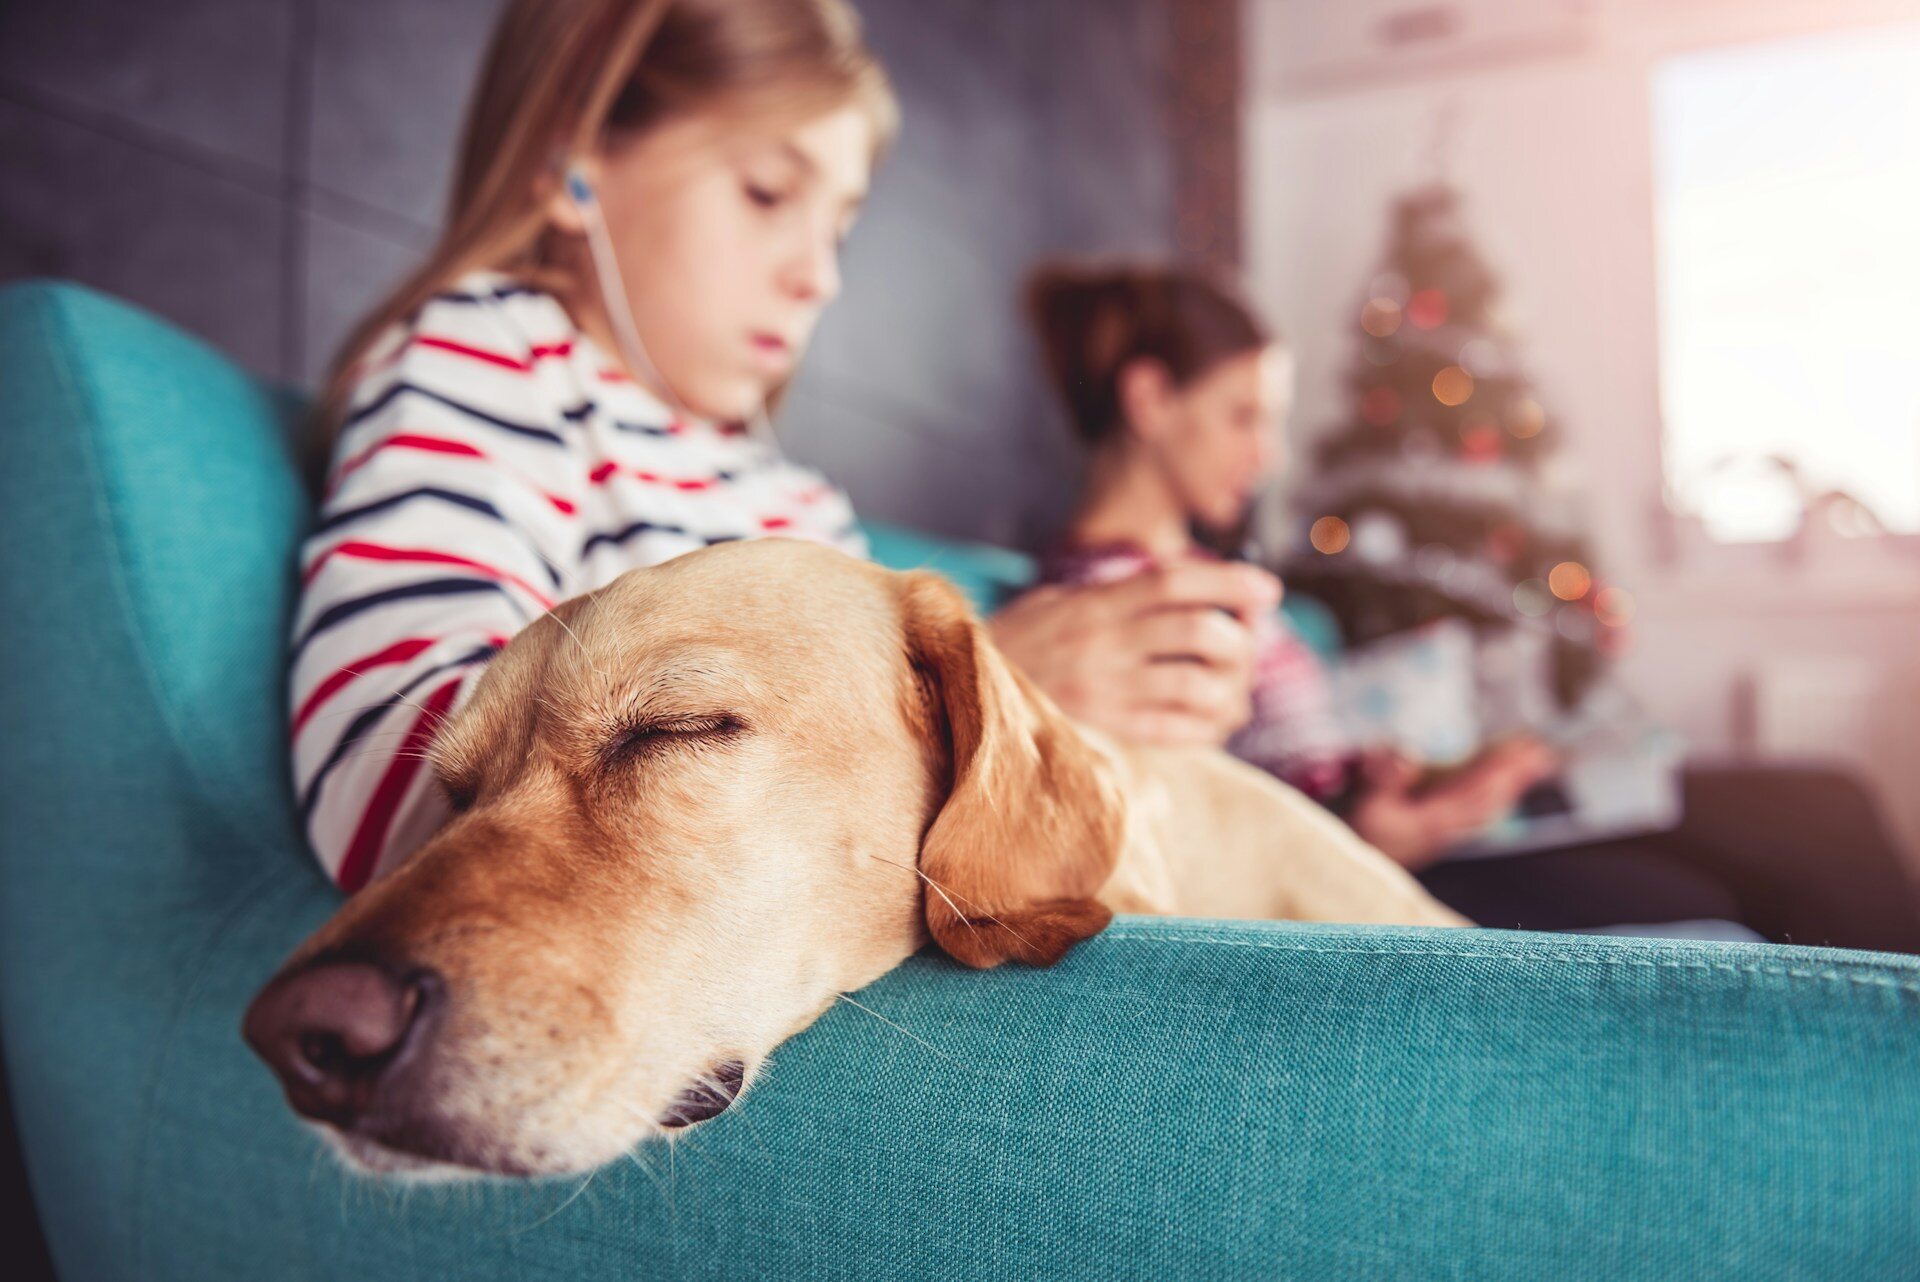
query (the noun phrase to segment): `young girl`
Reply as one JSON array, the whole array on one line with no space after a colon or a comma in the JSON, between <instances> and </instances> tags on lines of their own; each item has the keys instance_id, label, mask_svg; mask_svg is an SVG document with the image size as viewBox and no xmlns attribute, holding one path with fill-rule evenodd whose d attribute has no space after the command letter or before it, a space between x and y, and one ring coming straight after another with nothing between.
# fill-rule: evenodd
<instances>
[{"instance_id":1,"label":"young girl","mask_svg":"<svg viewBox=\"0 0 1920 1282\"><path fill-rule=\"evenodd\" d=\"M1075 434L1091 452L1086 486L1070 525L1042 563L1042 581L1069 584L1112 582L1173 562L1211 556L1193 537L1194 526L1225 532L1237 527L1280 459L1280 431L1292 394L1292 359L1243 302L1199 272L1147 265L1039 269L1028 281L1027 306ZM1257 618L1251 719L1227 747L1343 814L1362 836L1403 863L1417 867L1505 810L1549 765L1542 750L1525 743L1491 753L1447 786L1419 791L1412 764L1388 755L1356 755L1343 752L1319 661L1274 611Z\"/></svg>"},{"instance_id":2,"label":"young girl","mask_svg":"<svg viewBox=\"0 0 1920 1282\"><path fill-rule=\"evenodd\" d=\"M428 260L349 336L322 404L313 467L324 478L317 526L301 552L302 593L291 635L292 766L300 814L321 864L351 890L419 847L452 813L422 760L437 728L470 697L479 669L519 630L560 600L599 587L622 573L716 541L769 534L824 540L858 554L864 547L845 495L812 472L785 462L767 436L762 405L784 385L839 282L837 254L897 120L891 92L843 0L513 0L503 14L469 112L445 231ZM1197 567L1106 590L1034 594L989 622L1003 651L1074 716L1130 738L1223 734L1244 715L1248 641L1225 636L1172 693L1139 678L1157 669L1145 620L1224 609L1246 616L1278 597L1270 577L1237 567Z\"/></svg>"},{"instance_id":3,"label":"young girl","mask_svg":"<svg viewBox=\"0 0 1920 1282\"><path fill-rule=\"evenodd\" d=\"M421 758L435 730L471 695L479 668L517 631L560 600L599 587L623 572L717 541L778 532L865 552L846 497L814 473L785 461L755 425L765 396L784 381L838 284L837 253L896 123L890 90L841 0L678 0L647 3L515 0L498 26L466 129L446 233L429 260L349 337L324 404L319 452L329 460L317 526L302 551L302 595L291 642L293 764L299 807L315 852L342 886L353 890L421 844L450 814Z\"/></svg>"}]
</instances>

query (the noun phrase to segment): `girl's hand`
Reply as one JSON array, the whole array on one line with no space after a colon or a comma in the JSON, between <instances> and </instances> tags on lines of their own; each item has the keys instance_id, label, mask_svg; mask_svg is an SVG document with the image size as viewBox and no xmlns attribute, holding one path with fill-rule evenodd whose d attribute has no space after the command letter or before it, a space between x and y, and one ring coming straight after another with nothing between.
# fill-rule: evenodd
<instances>
[{"instance_id":1,"label":"girl's hand","mask_svg":"<svg viewBox=\"0 0 1920 1282\"><path fill-rule=\"evenodd\" d=\"M1157 568L1111 584L1076 587L1047 586L1025 594L986 622L1000 650L1072 717L1126 741L1162 745L1218 745L1249 719L1253 647L1252 620L1276 605L1282 593L1277 579L1252 566L1193 560Z\"/></svg>"}]
</instances>

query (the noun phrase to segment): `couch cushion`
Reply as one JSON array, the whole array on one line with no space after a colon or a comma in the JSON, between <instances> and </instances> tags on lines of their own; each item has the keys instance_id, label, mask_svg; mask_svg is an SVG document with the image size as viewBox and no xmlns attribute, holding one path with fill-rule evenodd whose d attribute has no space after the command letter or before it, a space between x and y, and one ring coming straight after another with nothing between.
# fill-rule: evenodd
<instances>
[{"instance_id":1,"label":"couch cushion","mask_svg":"<svg viewBox=\"0 0 1920 1282\"><path fill-rule=\"evenodd\" d=\"M979 613L987 615L1032 581L1035 567L1031 558L1014 551L987 544L945 539L885 522L862 521L873 561L896 570L930 569L941 573L959 586Z\"/></svg>"},{"instance_id":2,"label":"couch cushion","mask_svg":"<svg viewBox=\"0 0 1920 1282\"><path fill-rule=\"evenodd\" d=\"M6 395L0 399L0 504L5 508L4 603L36 624L7 628L8 660L43 678L10 682L11 713L30 724L82 720L105 744L131 730L125 699L137 700L154 719L152 740L121 743L111 758L116 771L179 769L192 788L191 802L245 834L281 834L288 819L281 656L293 590L293 555L310 509L284 441L284 403L224 357L145 312L75 285L30 282L0 291L0 349L5 349ZM88 678L71 648L83 633L103 632L125 646L132 686L114 694L47 687Z\"/></svg>"}]
</instances>

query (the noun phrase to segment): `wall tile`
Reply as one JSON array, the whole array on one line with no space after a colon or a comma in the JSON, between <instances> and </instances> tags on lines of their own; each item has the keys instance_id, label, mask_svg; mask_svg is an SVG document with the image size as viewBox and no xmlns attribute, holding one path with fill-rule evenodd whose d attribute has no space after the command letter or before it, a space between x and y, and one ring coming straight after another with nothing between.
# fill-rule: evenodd
<instances>
[{"instance_id":1,"label":"wall tile","mask_svg":"<svg viewBox=\"0 0 1920 1282\"><path fill-rule=\"evenodd\" d=\"M339 345L349 329L363 317L406 272L417 265L430 247L430 238L423 233L407 241L365 229L336 214L311 209L302 215L304 285L301 310L301 379L308 386L317 387L324 378Z\"/></svg>"},{"instance_id":2,"label":"wall tile","mask_svg":"<svg viewBox=\"0 0 1920 1282\"><path fill-rule=\"evenodd\" d=\"M807 363L836 378L881 389L892 399L916 407L924 417L966 426L992 423L1006 411L1019 383L1015 374L1024 345L1014 308L1014 276L1027 251L1018 245L992 255L981 247L931 234L914 205L894 207L877 198L873 216L862 221L848 247L843 294L825 316Z\"/></svg>"},{"instance_id":3,"label":"wall tile","mask_svg":"<svg viewBox=\"0 0 1920 1282\"><path fill-rule=\"evenodd\" d=\"M277 376L282 364L281 286L282 206L278 198L175 160L5 102L0 102L0 212L0 280L36 275L63 276L104 290L150 309L198 334L255 371Z\"/></svg>"},{"instance_id":4,"label":"wall tile","mask_svg":"<svg viewBox=\"0 0 1920 1282\"><path fill-rule=\"evenodd\" d=\"M0 84L27 91L49 105L63 104L166 135L205 152L276 176L282 172L286 130L286 95L295 29L295 0L58 0L22 0L0 5Z\"/></svg>"},{"instance_id":5,"label":"wall tile","mask_svg":"<svg viewBox=\"0 0 1920 1282\"><path fill-rule=\"evenodd\" d=\"M431 227L441 220L463 113L478 72L487 37L503 0L326 0L318 6L314 34L313 101L308 180L317 187Z\"/></svg>"},{"instance_id":6,"label":"wall tile","mask_svg":"<svg viewBox=\"0 0 1920 1282\"><path fill-rule=\"evenodd\" d=\"M1009 485L1008 455L920 420L894 403L879 400L863 390L817 376L794 388L777 424L782 443L793 457L817 468L846 490L862 516L884 519L951 536L1011 542L1020 528L1021 493Z\"/></svg>"}]
</instances>

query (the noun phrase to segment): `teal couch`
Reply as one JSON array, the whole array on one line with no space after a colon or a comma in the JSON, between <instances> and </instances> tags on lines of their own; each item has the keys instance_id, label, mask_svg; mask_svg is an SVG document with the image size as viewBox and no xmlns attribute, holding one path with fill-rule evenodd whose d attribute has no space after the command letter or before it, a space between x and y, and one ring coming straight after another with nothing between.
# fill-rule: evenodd
<instances>
[{"instance_id":1,"label":"teal couch","mask_svg":"<svg viewBox=\"0 0 1920 1282\"><path fill-rule=\"evenodd\" d=\"M322 1153L237 1036L242 1004L338 899L304 851L287 796L280 661L295 549L309 512L286 447L284 403L218 355L145 314L74 286L33 283L0 294L0 1025L17 1124L41 1224L65 1279L591 1279L620 1277L1895 1278L1920 1272L1920 961L1882 954L1744 944L1125 918L1052 969L971 973L930 954L916 957L788 1044L746 1103L680 1141L580 1180L404 1189L347 1175ZM877 548L894 563L937 560L985 597L1019 574L1020 564L882 529Z\"/></svg>"}]
</instances>

